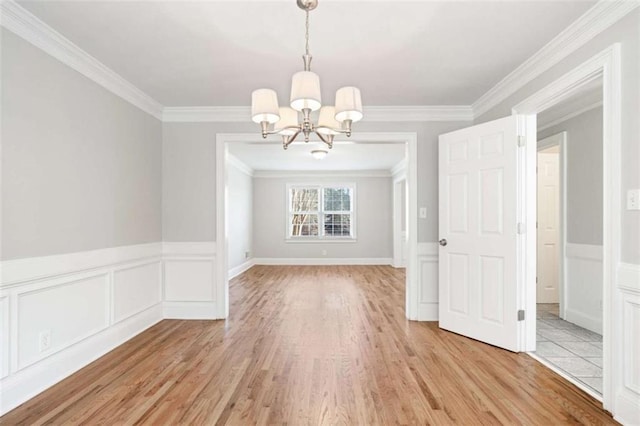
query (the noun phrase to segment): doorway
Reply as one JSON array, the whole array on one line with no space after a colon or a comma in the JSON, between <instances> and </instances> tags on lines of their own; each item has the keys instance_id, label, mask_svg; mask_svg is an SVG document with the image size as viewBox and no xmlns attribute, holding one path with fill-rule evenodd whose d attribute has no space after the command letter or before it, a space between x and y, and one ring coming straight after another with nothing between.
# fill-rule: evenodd
<instances>
[{"instance_id":1,"label":"doorway","mask_svg":"<svg viewBox=\"0 0 640 426\"><path fill-rule=\"evenodd\" d=\"M573 95L538 115L537 174L537 267L536 356L553 370L561 373L597 398L602 396L603 336L603 322L602 303L604 286L602 269L603 191L603 134L602 79L598 78L584 86Z\"/></svg>"},{"instance_id":2,"label":"doorway","mask_svg":"<svg viewBox=\"0 0 640 426\"><path fill-rule=\"evenodd\" d=\"M413 132L361 132L353 136L350 141L344 143L377 144L404 144L406 151L406 188L408 212L407 217L407 234L406 295L405 313L408 320L419 320L419 289L417 265L418 261L418 236L417 227L418 221L417 194L417 134ZM229 315L229 280L228 276L229 264L229 211L228 164L230 144L246 143L255 140L255 134L241 133L218 133L216 137L216 231L219 246L216 253L216 302L217 316L226 319ZM281 140L274 136L269 138L263 143L270 143L281 144Z\"/></svg>"}]
</instances>

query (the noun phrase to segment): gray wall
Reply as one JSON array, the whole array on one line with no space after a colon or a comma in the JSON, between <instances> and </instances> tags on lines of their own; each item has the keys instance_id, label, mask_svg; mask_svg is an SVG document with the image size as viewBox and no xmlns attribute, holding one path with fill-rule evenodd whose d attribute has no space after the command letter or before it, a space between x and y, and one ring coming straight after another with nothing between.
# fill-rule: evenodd
<instances>
[{"instance_id":1,"label":"gray wall","mask_svg":"<svg viewBox=\"0 0 640 426\"><path fill-rule=\"evenodd\" d=\"M2 149L2 260L66 253L150 242L161 241L161 122L128 103L12 33L2 29L2 127L1 131Z\"/></svg>"},{"instance_id":2,"label":"gray wall","mask_svg":"<svg viewBox=\"0 0 640 426\"><path fill-rule=\"evenodd\" d=\"M330 175L326 177L310 178L254 178L254 213L253 220L255 258L322 258L322 249L327 251L326 258L391 258L393 254L392 225L392 181L390 177L354 177L344 178ZM311 183L356 183L356 242L286 242L287 195L286 190L287 183Z\"/></svg>"},{"instance_id":3,"label":"gray wall","mask_svg":"<svg viewBox=\"0 0 640 426\"><path fill-rule=\"evenodd\" d=\"M228 260L229 268L233 268L243 264L249 258L253 257L253 219L254 213L259 216L260 210L253 209L253 178L231 164L228 170L228 211L233 213L229 215L229 247ZM249 257L244 256L246 252L249 252Z\"/></svg>"},{"instance_id":4,"label":"gray wall","mask_svg":"<svg viewBox=\"0 0 640 426\"><path fill-rule=\"evenodd\" d=\"M165 241L215 241L215 141L217 133L252 133L259 140L259 127L251 122L244 123L163 123L163 236ZM412 123L360 122L355 125L355 132L416 132L418 136L418 206L428 207L428 219L419 219L418 228L418 242L434 242L438 240L437 204L438 200L438 135L469 126L470 122L438 122Z\"/></svg>"},{"instance_id":5,"label":"gray wall","mask_svg":"<svg viewBox=\"0 0 640 426\"><path fill-rule=\"evenodd\" d=\"M621 155L622 161L621 174L622 190L621 199L626 200L627 189L640 188L640 139L640 77L640 8L635 10L562 61L515 93L499 105L480 117L475 122L479 123L510 115L512 107L601 51L617 42L621 44L622 64L621 68L622 78L622 150ZM628 211L623 207L621 218L621 229L623 229L620 245L622 262L640 264L640 216L637 211Z\"/></svg>"},{"instance_id":6,"label":"gray wall","mask_svg":"<svg viewBox=\"0 0 640 426\"><path fill-rule=\"evenodd\" d=\"M162 211L163 222L162 231L164 241L175 242L183 242L216 241L216 205L215 136L209 123L164 123L162 138Z\"/></svg>"},{"instance_id":7,"label":"gray wall","mask_svg":"<svg viewBox=\"0 0 640 426\"><path fill-rule=\"evenodd\" d=\"M566 169L567 187L566 191L567 199L567 239L568 243L602 245L603 227L603 145L603 127L603 109L599 107L579 115L564 122L544 130L538 134L538 140L565 131L567 132Z\"/></svg>"}]
</instances>

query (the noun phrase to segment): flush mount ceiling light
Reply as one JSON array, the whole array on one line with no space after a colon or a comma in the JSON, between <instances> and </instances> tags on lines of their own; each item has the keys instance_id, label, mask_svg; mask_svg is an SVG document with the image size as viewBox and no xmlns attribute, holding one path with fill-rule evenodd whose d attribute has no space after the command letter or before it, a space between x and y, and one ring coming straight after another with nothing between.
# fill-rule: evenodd
<instances>
[{"instance_id":1,"label":"flush mount ceiling light","mask_svg":"<svg viewBox=\"0 0 640 426\"><path fill-rule=\"evenodd\" d=\"M315 159L320 160L324 159L327 156L328 152L327 150L323 149L316 149L311 151L311 154Z\"/></svg>"},{"instance_id":2,"label":"flush mount ceiling light","mask_svg":"<svg viewBox=\"0 0 640 426\"><path fill-rule=\"evenodd\" d=\"M252 120L260 124L263 138L271 134L281 134L283 139L283 148L286 149L302 132L305 142L309 142L310 135L314 133L330 148L332 149L334 137L339 134L351 135L352 123L361 120L363 116L361 96L359 89L351 86L341 88L336 91L335 106L321 106L320 80L318 75L310 70L312 57L309 52L309 12L317 7L319 0L297 0L297 5L306 13L305 52L303 56L304 70L293 74L290 98L290 107L278 107L277 92L271 89L259 89L252 92ZM320 109L317 125L311 121L310 113ZM302 122L299 122L299 113L302 113Z\"/></svg>"}]
</instances>

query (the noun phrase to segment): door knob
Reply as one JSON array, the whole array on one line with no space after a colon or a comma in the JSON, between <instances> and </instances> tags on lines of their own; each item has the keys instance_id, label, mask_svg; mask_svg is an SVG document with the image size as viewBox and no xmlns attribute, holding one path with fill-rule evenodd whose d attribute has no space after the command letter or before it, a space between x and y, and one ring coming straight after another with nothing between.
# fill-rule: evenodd
<instances>
[{"instance_id":1,"label":"door knob","mask_svg":"<svg viewBox=\"0 0 640 426\"><path fill-rule=\"evenodd\" d=\"M441 239L440 238L439 243L442 246L446 246L447 244L447 240L445 239Z\"/></svg>"}]
</instances>

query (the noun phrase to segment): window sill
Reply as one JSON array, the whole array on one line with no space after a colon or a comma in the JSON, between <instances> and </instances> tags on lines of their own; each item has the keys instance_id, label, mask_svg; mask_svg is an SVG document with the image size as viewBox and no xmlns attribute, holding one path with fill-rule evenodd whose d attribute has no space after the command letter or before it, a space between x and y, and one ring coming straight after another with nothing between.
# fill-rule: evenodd
<instances>
[{"instance_id":1,"label":"window sill","mask_svg":"<svg viewBox=\"0 0 640 426\"><path fill-rule=\"evenodd\" d=\"M292 243L296 244L297 243L327 244L340 243L338 244L347 243L357 243L357 238L314 238L313 239L309 238L289 238L285 239L285 243Z\"/></svg>"}]
</instances>

